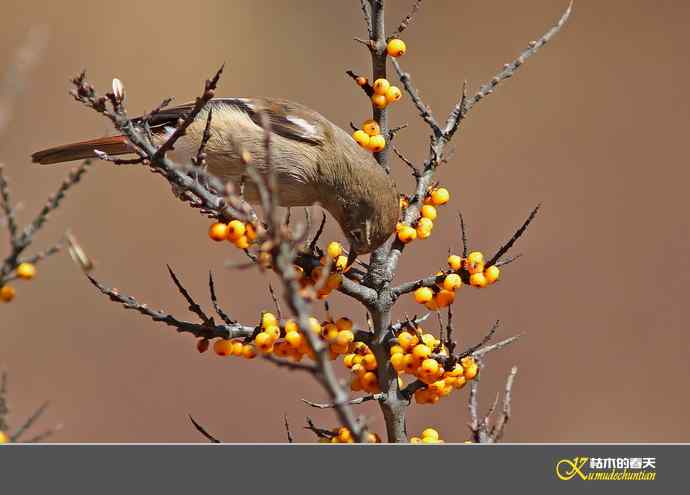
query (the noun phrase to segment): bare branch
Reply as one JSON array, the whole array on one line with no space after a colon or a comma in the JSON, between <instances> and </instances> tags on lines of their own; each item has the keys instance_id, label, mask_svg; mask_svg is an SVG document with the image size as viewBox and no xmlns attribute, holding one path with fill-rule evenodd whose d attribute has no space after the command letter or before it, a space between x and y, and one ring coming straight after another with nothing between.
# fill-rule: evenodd
<instances>
[{"instance_id":1,"label":"bare branch","mask_svg":"<svg viewBox=\"0 0 690 495\"><path fill-rule=\"evenodd\" d=\"M212 435L191 416L191 414L187 414L189 418L196 430L202 434L210 443L223 443Z\"/></svg>"},{"instance_id":2,"label":"bare branch","mask_svg":"<svg viewBox=\"0 0 690 495\"><path fill-rule=\"evenodd\" d=\"M532 221L534 219L540 208L541 204L538 204L530 213L528 217L525 221L520 227L513 235L509 241L499 249L486 265L488 267L494 265L503 255L507 253L522 235L526 232L527 228Z\"/></svg>"},{"instance_id":3,"label":"bare branch","mask_svg":"<svg viewBox=\"0 0 690 495\"><path fill-rule=\"evenodd\" d=\"M376 401L380 401L385 399L385 394L381 393L377 393L352 399L347 402L348 405L356 405L364 403L372 400ZM315 408L324 409L331 408L335 408L337 405L333 403L317 403L309 401L303 398L302 401L308 405Z\"/></svg>"}]
</instances>

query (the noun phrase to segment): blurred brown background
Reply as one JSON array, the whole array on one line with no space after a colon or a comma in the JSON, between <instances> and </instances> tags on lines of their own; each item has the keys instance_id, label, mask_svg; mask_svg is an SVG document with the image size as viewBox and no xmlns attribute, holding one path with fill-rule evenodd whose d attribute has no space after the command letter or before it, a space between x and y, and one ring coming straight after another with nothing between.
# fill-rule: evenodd
<instances>
[{"instance_id":1,"label":"blurred brown background","mask_svg":"<svg viewBox=\"0 0 690 495\"><path fill-rule=\"evenodd\" d=\"M514 392L514 414L505 440L519 442L690 441L687 352L690 344L685 317L688 284L687 141L689 107L686 95L689 5L682 2L578 0L569 25L513 78L475 109L455 141L456 155L439 175L453 195L430 240L415 243L404 258L398 280L421 276L443 264L449 246L459 246L455 211L461 208L469 225L472 247L491 252L512 233L538 201L544 209L516 250L526 256L506 269L500 285L484 292L465 290L455 305L460 334L469 345L481 338L495 318L503 322L499 337L528 332L515 346L489 356L481 390L484 408L488 408L513 363L520 366ZM19 218L28 220L69 169L31 165L27 156L38 148L110 133L108 122L71 101L67 79L87 67L91 81L104 90L114 75L126 82L130 112L147 111L168 95L190 100L222 61L228 63L219 94L240 96L267 95L292 99L312 106L343 127L368 117L369 105L343 71L369 69L369 55L352 37L366 36L358 1L87 2L67 0L27 7L25 2L0 1L0 68L6 65L32 25L48 26L51 38L45 56L33 74L0 148L15 194L25 205ZM320 388L309 377L277 370L269 363L198 355L192 339L116 306L94 290L65 254L41 264L36 281L17 285L18 299L0 308L0 365L9 369L14 426L46 398L54 402L40 428L63 422L66 427L51 440L67 442L202 442L186 417L190 412L218 437L229 442L284 441L283 412L287 413L297 440L313 440L301 427L307 414L323 425L336 426L333 414L306 408L299 398L323 399ZM224 307L235 317L249 322L270 305L266 276L223 269L225 260L242 258L236 249L212 244L206 236L208 221L173 198L166 183L143 169L96 165L52 219L33 248L45 247L70 226L97 263L96 277L152 305L186 317L185 305L170 282L164 264L169 263L202 303L208 304L207 273L214 269ZM410 51L401 61L440 118L450 109L465 77L475 89L560 17L567 0L437 1L427 1L404 37ZM409 413L410 433L434 424L448 441L467 439L466 389L435 406L416 406ZM427 134L408 98L393 107L393 123L410 122L396 144L417 161L426 156ZM388 1L388 23L391 30L407 12L412 0ZM353 306L341 295L330 298L335 315L349 314ZM394 161L397 183L408 190L412 182L404 166ZM376 406L361 407L379 432L385 431ZM407 298L398 307L398 316L419 309Z\"/></svg>"}]
</instances>

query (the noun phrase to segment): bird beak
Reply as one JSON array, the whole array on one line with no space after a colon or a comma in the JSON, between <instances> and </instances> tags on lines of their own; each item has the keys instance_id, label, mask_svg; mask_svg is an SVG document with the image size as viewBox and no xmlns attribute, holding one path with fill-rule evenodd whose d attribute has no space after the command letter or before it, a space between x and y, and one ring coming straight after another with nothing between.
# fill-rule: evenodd
<instances>
[{"instance_id":1,"label":"bird beak","mask_svg":"<svg viewBox=\"0 0 690 495\"><path fill-rule=\"evenodd\" d=\"M346 269L349 269L354 263L358 255L355 250L351 243L346 265Z\"/></svg>"}]
</instances>

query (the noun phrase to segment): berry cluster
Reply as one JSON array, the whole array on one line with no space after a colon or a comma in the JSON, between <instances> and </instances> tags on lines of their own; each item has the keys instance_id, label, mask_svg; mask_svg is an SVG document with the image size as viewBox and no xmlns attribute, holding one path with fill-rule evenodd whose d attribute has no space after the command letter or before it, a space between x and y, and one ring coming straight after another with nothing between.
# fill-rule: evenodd
<instances>
[{"instance_id":1,"label":"berry cluster","mask_svg":"<svg viewBox=\"0 0 690 495\"><path fill-rule=\"evenodd\" d=\"M348 428L343 426L344 427L337 428L331 431L329 436L322 436L319 441L319 443L330 443L334 444L343 443L354 443L354 438L351 432ZM381 443L381 439L378 434L369 432L366 439L368 443Z\"/></svg>"},{"instance_id":2,"label":"berry cluster","mask_svg":"<svg viewBox=\"0 0 690 495\"><path fill-rule=\"evenodd\" d=\"M450 195L447 189L440 187L430 188L424 199L422 207L420 210L420 217L417 221L414 226L408 226L402 223L398 223L396 230L398 238L400 241L406 244L416 239L427 239L431 234L434 225L434 221L438 216L437 207L444 205L449 201ZM409 205L409 200L403 196L400 201L400 205L402 210L406 209Z\"/></svg>"},{"instance_id":3,"label":"berry cluster","mask_svg":"<svg viewBox=\"0 0 690 495\"><path fill-rule=\"evenodd\" d=\"M210 228L208 234L211 239L218 242L227 240L234 244L238 249L248 249L250 245L257 237L257 232L255 226L249 222L245 223L238 220L232 220L227 223L219 222L213 223Z\"/></svg>"},{"instance_id":4,"label":"berry cluster","mask_svg":"<svg viewBox=\"0 0 690 495\"><path fill-rule=\"evenodd\" d=\"M427 309L434 310L446 307L454 302L456 291L466 283L478 288L483 288L496 282L500 277L500 270L495 264L485 268L484 256L479 250L468 254L466 259L452 253L448 258L448 264L451 270L443 279L432 287L420 287L414 293L415 301L425 305ZM444 272L438 272L436 276L443 276Z\"/></svg>"},{"instance_id":5,"label":"berry cluster","mask_svg":"<svg viewBox=\"0 0 690 495\"><path fill-rule=\"evenodd\" d=\"M377 373L378 364L376 358L369 347L364 342L355 342L351 347L350 352L345 355L343 359L343 363L352 373L352 377L350 387L352 391L364 391L370 393L376 393L380 392Z\"/></svg>"},{"instance_id":6,"label":"berry cluster","mask_svg":"<svg viewBox=\"0 0 690 495\"><path fill-rule=\"evenodd\" d=\"M18 264L15 270L15 277L21 279L26 280L30 280L34 278L36 274L36 267L32 263L25 262ZM16 297L16 290L12 286L5 284L0 289L0 301L5 302L10 302Z\"/></svg>"},{"instance_id":7,"label":"berry cluster","mask_svg":"<svg viewBox=\"0 0 690 495\"><path fill-rule=\"evenodd\" d=\"M413 375L426 385L415 392L415 401L420 404L434 404L442 397L449 395L453 389L462 389L467 381L473 379L477 376L479 369L474 359L470 357L465 357L450 370L445 370L438 358L442 359L448 357L448 351L441 341L437 339L430 333L424 333L423 329L417 328L414 333L406 331L401 332L397 337L397 344L390 346L390 363L399 375L406 374Z\"/></svg>"},{"instance_id":8,"label":"berry cluster","mask_svg":"<svg viewBox=\"0 0 690 495\"><path fill-rule=\"evenodd\" d=\"M362 123L361 128L355 131L352 136L357 143L364 148L372 152L379 152L384 150L386 144L385 137L380 134L380 126L375 120L369 119Z\"/></svg>"},{"instance_id":9,"label":"berry cluster","mask_svg":"<svg viewBox=\"0 0 690 495\"><path fill-rule=\"evenodd\" d=\"M427 428L422 432L421 437L414 437L410 438L410 443L419 444L419 443L432 444L436 444L445 443L440 438L438 431L432 428Z\"/></svg>"}]
</instances>

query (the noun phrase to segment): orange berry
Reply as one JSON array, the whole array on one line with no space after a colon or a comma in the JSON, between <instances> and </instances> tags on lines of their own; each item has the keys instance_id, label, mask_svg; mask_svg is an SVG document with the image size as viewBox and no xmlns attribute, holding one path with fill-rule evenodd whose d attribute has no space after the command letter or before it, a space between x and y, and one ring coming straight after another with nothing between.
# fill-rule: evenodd
<instances>
[{"instance_id":1,"label":"orange berry","mask_svg":"<svg viewBox=\"0 0 690 495\"><path fill-rule=\"evenodd\" d=\"M361 391L363 388L360 378L358 376L354 376L351 381L350 388L353 391Z\"/></svg>"},{"instance_id":2,"label":"orange berry","mask_svg":"<svg viewBox=\"0 0 690 495\"><path fill-rule=\"evenodd\" d=\"M263 353L271 352L274 340L272 336L265 332L260 332L255 336L254 342L258 350L259 350Z\"/></svg>"},{"instance_id":3,"label":"orange berry","mask_svg":"<svg viewBox=\"0 0 690 495\"><path fill-rule=\"evenodd\" d=\"M449 201L450 195L447 189L443 188L438 188L433 190L431 194L431 201L434 206L438 206L446 204Z\"/></svg>"},{"instance_id":4,"label":"orange berry","mask_svg":"<svg viewBox=\"0 0 690 495\"><path fill-rule=\"evenodd\" d=\"M402 354L404 353L404 349L399 345L395 345L391 346L389 351L391 356L392 356L395 354Z\"/></svg>"},{"instance_id":5,"label":"orange berry","mask_svg":"<svg viewBox=\"0 0 690 495\"><path fill-rule=\"evenodd\" d=\"M436 374L439 368L438 362L434 359L426 358L422 363L420 367L420 372L427 375L431 376Z\"/></svg>"},{"instance_id":6,"label":"orange berry","mask_svg":"<svg viewBox=\"0 0 690 495\"><path fill-rule=\"evenodd\" d=\"M338 336L339 332L335 324L329 323L322 327L321 336L328 341L334 342Z\"/></svg>"},{"instance_id":7,"label":"orange berry","mask_svg":"<svg viewBox=\"0 0 690 495\"><path fill-rule=\"evenodd\" d=\"M422 217L427 218L432 221L436 219L437 217L437 211L435 207L431 205L423 205L420 212Z\"/></svg>"},{"instance_id":8,"label":"orange berry","mask_svg":"<svg viewBox=\"0 0 690 495\"><path fill-rule=\"evenodd\" d=\"M365 131L361 130L356 130L352 135L353 139L361 146L365 148L369 146L370 141L370 137Z\"/></svg>"},{"instance_id":9,"label":"orange berry","mask_svg":"<svg viewBox=\"0 0 690 495\"><path fill-rule=\"evenodd\" d=\"M248 222L245 226L246 231L245 234L249 241L253 241L257 238L257 234L256 229L253 224L249 223Z\"/></svg>"},{"instance_id":10,"label":"orange berry","mask_svg":"<svg viewBox=\"0 0 690 495\"><path fill-rule=\"evenodd\" d=\"M342 275L338 273L331 273L327 278L325 284L326 287L331 290L335 290L339 288L342 284Z\"/></svg>"},{"instance_id":11,"label":"orange berry","mask_svg":"<svg viewBox=\"0 0 690 495\"><path fill-rule=\"evenodd\" d=\"M402 349L408 350L415 345L415 338L410 332L404 331L397 336L398 342Z\"/></svg>"},{"instance_id":12,"label":"orange berry","mask_svg":"<svg viewBox=\"0 0 690 495\"><path fill-rule=\"evenodd\" d=\"M354 339L354 335L352 331L350 330L343 330L339 332L338 333L336 339L336 343L343 346L345 345L349 345Z\"/></svg>"},{"instance_id":13,"label":"orange berry","mask_svg":"<svg viewBox=\"0 0 690 495\"><path fill-rule=\"evenodd\" d=\"M351 353L350 354L346 354L343 359L343 363L345 367L350 368L352 367L354 363L353 360L355 356L355 354Z\"/></svg>"},{"instance_id":14,"label":"orange berry","mask_svg":"<svg viewBox=\"0 0 690 495\"><path fill-rule=\"evenodd\" d=\"M273 352L276 356L284 358L289 356L292 352L292 348L289 343L285 341L281 341L274 344L273 348Z\"/></svg>"},{"instance_id":15,"label":"orange berry","mask_svg":"<svg viewBox=\"0 0 690 495\"><path fill-rule=\"evenodd\" d=\"M449 291L454 291L462 286L462 279L458 274L452 273L445 277L443 284L443 288Z\"/></svg>"},{"instance_id":16,"label":"orange berry","mask_svg":"<svg viewBox=\"0 0 690 495\"><path fill-rule=\"evenodd\" d=\"M391 364L396 371L399 372L403 370L404 370L404 361L405 355L401 353L397 353L392 355L391 354L390 360Z\"/></svg>"},{"instance_id":17,"label":"orange berry","mask_svg":"<svg viewBox=\"0 0 690 495\"><path fill-rule=\"evenodd\" d=\"M295 321L293 320L286 320L284 324L284 329L286 333L293 331L295 332L299 332L299 327Z\"/></svg>"},{"instance_id":18,"label":"orange berry","mask_svg":"<svg viewBox=\"0 0 690 495\"><path fill-rule=\"evenodd\" d=\"M241 249L248 249L250 245L249 239L245 236L244 235L239 238L232 243L238 248Z\"/></svg>"},{"instance_id":19,"label":"orange berry","mask_svg":"<svg viewBox=\"0 0 690 495\"><path fill-rule=\"evenodd\" d=\"M483 253L476 251L469 253L467 257L467 264L469 265L473 265L484 264L484 257Z\"/></svg>"},{"instance_id":20,"label":"orange berry","mask_svg":"<svg viewBox=\"0 0 690 495\"><path fill-rule=\"evenodd\" d=\"M499 280L500 276L500 270L497 266L493 265L485 269L484 273L485 279L486 277L487 284L492 284Z\"/></svg>"},{"instance_id":21,"label":"orange berry","mask_svg":"<svg viewBox=\"0 0 690 495\"><path fill-rule=\"evenodd\" d=\"M376 108L381 109L385 108L387 106L388 102L385 95L377 94L375 94L371 96L371 100L373 104Z\"/></svg>"},{"instance_id":22,"label":"orange berry","mask_svg":"<svg viewBox=\"0 0 690 495\"><path fill-rule=\"evenodd\" d=\"M378 123L373 119L369 119L362 123L361 127L364 132L370 136L375 136L380 134L380 127Z\"/></svg>"},{"instance_id":23,"label":"orange berry","mask_svg":"<svg viewBox=\"0 0 690 495\"><path fill-rule=\"evenodd\" d=\"M360 379L364 388L367 389L372 387L378 384L377 376L373 371L368 371L362 375Z\"/></svg>"},{"instance_id":24,"label":"orange berry","mask_svg":"<svg viewBox=\"0 0 690 495\"><path fill-rule=\"evenodd\" d=\"M360 86L364 86L368 83L368 79L366 77L362 76L359 76L355 78L355 80L356 84Z\"/></svg>"},{"instance_id":25,"label":"orange berry","mask_svg":"<svg viewBox=\"0 0 690 495\"><path fill-rule=\"evenodd\" d=\"M246 231L246 227L244 223L238 220L233 220L228 223L227 238L231 241L236 241L244 235Z\"/></svg>"},{"instance_id":26,"label":"orange berry","mask_svg":"<svg viewBox=\"0 0 690 495\"><path fill-rule=\"evenodd\" d=\"M422 438L431 438L435 440L439 440L439 434L436 430L431 428L427 428L421 433Z\"/></svg>"},{"instance_id":27,"label":"orange berry","mask_svg":"<svg viewBox=\"0 0 690 495\"><path fill-rule=\"evenodd\" d=\"M437 293L435 297L435 301L440 308L446 307L450 305L454 302L455 297L455 293L444 289Z\"/></svg>"},{"instance_id":28,"label":"orange berry","mask_svg":"<svg viewBox=\"0 0 690 495\"><path fill-rule=\"evenodd\" d=\"M485 273L480 272L478 273L473 273L470 277L470 284L475 287L479 288L483 288L487 286L487 280L484 274Z\"/></svg>"},{"instance_id":29,"label":"orange berry","mask_svg":"<svg viewBox=\"0 0 690 495\"><path fill-rule=\"evenodd\" d=\"M406 244L416 239L417 237L417 231L413 228L409 226L404 225L398 230L397 234L400 241Z\"/></svg>"},{"instance_id":30,"label":"orange berry","mask_svg":"<svg viewBox=\"0 0 690 495\"><path fill-rule=\"evenodd\" d=\"M414 293L415 301L421 304L425 304L433 299L434 294L432 289L428 287L419 287Z\"/></svg>"},{"instance_id":31,"label":"orange berry","mask_svg":"<svg viewBox=\"0 0 690 495\"><path fill-rule=\"evenodd\" d=\"M458 271L461 269L462 265L462 259L460 256L456 255L450 255L447 261L450 268L454 271Z\"/></svg>"},{"instance_id":32,"label":"orange berry","mask_svg":"<svg viewBox=\"0 0 690 495\"><path fill-rule=\"evenodd\" d=\"M377 367L377 362L375 356L372 354L368 354L364 356L363 357L362 364L364 368L368 371L372 371L376 369Z\"/></svg>"},{"instance_id":33,"label":"orange berry","mask_svg":"<svg viewBox=\"0 0 690 495\"><path fill-rule=\"evenodd\" d=\"M213 345L213 349L216 354L220 356L229 356L232 352L232 341L227 339L217 339Z\"/></svg>"},{"instance_id":34,"label":"orange berry","mask_svg":"<svg viewBox=\"0 0 690 495\"><path fill-rule=\"evenodd\" d=\"M389 56L394 57L400 57L406 53L406 44L401 40L397 38L392 38L387 44L387 52Z\"/></svg>"},{"instance_id":35,"label":"orange berry","mask_svg":"<svg viewBox=\"0 0 690 495\"><path fill-rule=\"evenodd\" d=\"M380 78L375 80L372 86L375 94L378 95L384 96L390 87L391 86L388 80L384 78Z\"/></svg>"},{"instance_id":36,"label":"orange berry","mask_svg":"<svg viewBox=\"0 0 690 495\"><path fill-rule=\"evenodd\" d=\"M277 325L273 325L266 328L265 328L264 332L268 334L273 340L274 341L280 338L280 333L281 333L280 329Z\"/></svg>"},{"instance_id":37,"label":"orange berry","mask_svg":"<svg viewBox=\"0 0 690 495\"><path fill-rule=\"evenodd\" d=\"M403 195L401 195L400 200L400 209L402 210L408 207L409 206L409 202L408 198Z\"/></svg>"},{"instance_id":38,"label":"orange berry","mask_svg":"<svg viewBox=\"0 0 690 495\"><path fill-rule=\"evenodd\" d=\"M242 350L242 357L246 358L247 359L252 359L256 357L257 355L257 351L255 346L251 344L244 344Z\"/></svg>"},{"instance_id":39,"label":"orange berry","mask_svg":"<svg viewBox=\"0 0 690 495\"><path fill-rule=\"evenodd\" d=\"M234 356L242 356L243 352L243 347L244 347L243 343L239 340L233 340L232 343L232 347L231 354Z\"/></svg>"},{"instance_id":40,"label":"orange berry","mask_svg":"<svg viewBox=\"0 0 690 495\"><path fill-rule=\"evenodd\" d=\"M370 136L369 144L367 148L368 149L373 152L379 152L385 150L386 142L384 136L380 135Z\"/></svg>"},{"instance_id":41,"label":"orange berry","mask_svg":"<svg viewBox=\"0 0 690 495\"><path fill-rule=\"evenodd\" d=\"M433 229L433 221L425 217L421 217L417 222L416 229L417 237L420 239L425 239L430 236Z\"/></svg>"},{"instance_id":42,"label":"orange berry","mask_svg":"<svg viewBox=\"0 0 690 495\"><path fill-rule=\"evenodd\" d=\"M5 285L0 288L0 299L4 302L8 302L12 301L15 297L16 296L16 292L14 288L8 285Z\"/></svg>"},{"instance_id":43,"label":"orange berry","mask_svg":"<svg viewBox=\"0 0 690 495\"><path fill-rule=\"evenodd\" d=\"M227 239L228 232L228 228L227 224L219 222L211 224L208 234L211 239L215 241L222 241Z\"/></svg>"},{"instance_id":44,"label":"orange berry","mask_svg":"<svg viewBox=\"0 0 690 495\"><path fill-rule=\"evenodd\" d=\"M410 354L405 354L403 360L404 371L410 374L414 374L418 368L418 364L417 360L414 355Z\"/></svg>"},{"instance_id":45,"label":"orange berry","mask_svg":"<svg viewBox=\"0 0 690 495\"><path fill-rule=\"evenodd\" d=\"M278 325L278 321L276 317L273 313L268 312L264 312L261 317L261 327L264 329L274 326Z\"/></svg>"},{"instance_id":46,"label":"orange berry","mask_svg":"<svg viewBox=\"0 0 690 495\"><path fill-rule=\"evenodd\" d=\"M340 317L335 323L337 328L342 331L343 330L352 330L353 328L353 323L351 319L344 317Z\"/></svg>"},{"instance_id":47,"label":"orange berry","mask_svg":"<svg viewBox=\"0 0 690 495\"><path fill-rule=\"evenodd\" d=\"M17 277L25 280L29 280L33 278L36 274L36 268L32 263L24 262L17 265L16 271Z\"/></svg>"}]
</instances>

